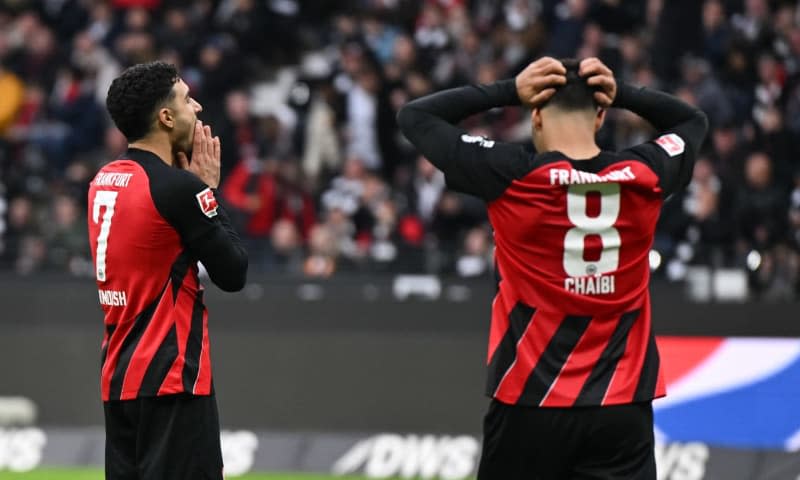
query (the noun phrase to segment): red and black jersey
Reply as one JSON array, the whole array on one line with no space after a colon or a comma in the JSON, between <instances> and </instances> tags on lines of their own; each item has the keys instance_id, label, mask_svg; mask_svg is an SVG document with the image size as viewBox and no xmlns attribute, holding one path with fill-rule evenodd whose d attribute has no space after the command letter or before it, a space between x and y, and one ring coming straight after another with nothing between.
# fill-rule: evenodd
<instances>
[{"instance_id":1,"label":"red and black jersey","mask_svg":"<svg viewBox=\"0 0 800 480\"><path fill-rule=\"evenodd\" d=\"M202 261L213 281L226 290L241 289L246 274L247 257L221 206L217 204L213 191L192 173L169 166L154 154L143 150L129 149L122 158L105 165L91 181L88 197L88 226L100 303L105 313L105 333L102 345L101 393L104 401L182 393L209 395L213 392L206 306L203 302L203 288L198 279L198 261Z\"/></svg>"},{"instance_id":2,"label":"red and black jersey","mask_svg":"<svg viewBox=\"0 0 800 480\"><path fill-rule=\"evenodd\" d=\"M651 327L649 290L649 255L663 198L683 186L690 179L695 154L705 134L706 121L703 113L665 94L621 85L617 106L627 107L651 121L655 110L672 122L656 140L618 153L604 151L592 159L574 160L557 151L535 155L522 147L470 135L452 124L468 115L494 107L519 103L512 79L492 85L449 90L416 100L402 109L398 119L405 135L446 175L448 187L486 199L494 235L498 290L492 305L489 340L487 393L501 402L518 405L564 407L621 404L648 400L665 395L659 357Z\"/></svg>"}]
</instances>

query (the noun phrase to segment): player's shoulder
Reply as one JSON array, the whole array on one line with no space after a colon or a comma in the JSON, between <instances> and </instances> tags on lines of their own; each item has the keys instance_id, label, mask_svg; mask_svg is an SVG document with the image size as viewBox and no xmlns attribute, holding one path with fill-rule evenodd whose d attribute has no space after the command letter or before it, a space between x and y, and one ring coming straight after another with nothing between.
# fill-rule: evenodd
<instances>
[{"instance_id":1,"label":"player's shoulder","mask_svg":"<svg viewBox=\"0 0 800 480\"><path fill-rule=\"evenodd\" d=\"M169 196L186 194L190 192L201 190L207 186L194 174L186 170L166 164L157 157L153 156L153 158L148 158L141 164L145 171L146 171L152 192Z\"/></svg>"},{"instance_id":2,"label":"player's shoulder","mask_svg":"<svg viewBox=\"0 0 800 480\"><path fill-rule=\"evenodd\" d=\"M662 134L655 138L646 142L636 145L620 151L620 154L641 159L648 163L666 158L678 157L686 152L687 146L686 142L678 133L671 132Z\"/></svg>"}]
</instances>

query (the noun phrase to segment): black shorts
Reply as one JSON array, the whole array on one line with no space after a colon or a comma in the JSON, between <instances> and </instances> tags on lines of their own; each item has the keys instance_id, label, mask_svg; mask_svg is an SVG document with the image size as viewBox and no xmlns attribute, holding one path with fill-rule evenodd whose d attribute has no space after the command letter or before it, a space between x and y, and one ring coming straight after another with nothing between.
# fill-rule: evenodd
<instances>
[{"instance_id":1,"label":"black shorts","mask_svg":"<svg viewBox=\"0 0 800 480\"><path fill-rule=\"evenodd\" d=\"M493 399L484 422L484 442L477 480L562 480L595 479L656 480L652 407L650 402L611 406L570 408L539 408L507 405Z\"/></svg>"},{"instance_id":2,"label":"black shorts","mask_svg":"<svg viewBox=\"0 0 800 480\"><path fill-rule=\"evenodd\" d=\"M106 480L223 480L222 460L218 414L215 397L181 394L122 401L104 402L106 438L105 465Z\"/></svg>"}]
</instances>

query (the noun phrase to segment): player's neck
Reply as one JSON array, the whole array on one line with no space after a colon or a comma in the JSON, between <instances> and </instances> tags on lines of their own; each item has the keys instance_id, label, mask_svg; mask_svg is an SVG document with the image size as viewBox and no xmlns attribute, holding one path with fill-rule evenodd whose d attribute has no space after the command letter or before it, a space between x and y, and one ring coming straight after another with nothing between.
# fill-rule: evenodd
<instances>
[{"instance_id":1,"label":"player's neck","mask_svg":"<svg viewBox=\"0 0 800 480\"><path fill-rule=\"evenodd\" d=\"M581 160L595 157L600 152L600 148L595 141L595 122L593 117L587 115L583 112L563 112L559 110L542 110L543 126L539 131L538 140L536 147L539 152L550 152L557 151L574 160Z\"/></svg>"},{"instance_id":2,"label":"player's neck","mask_svg":"<svg viewBox=\"0 0 800 480\"><path fill-rule=\"evenodd\" d=\"M571 143L554 143L552 147L546 149L546 151L557 151L574 160L587 160L596 157L602 150L593 142L590 144L582 145L578 145Z\"/></svg>"},{"instance_id":3,"label":"player's neck","mask_svg":"<svg viewBox=\"0 0 800 480\"><path fill-rule=\"evenodd\" d=\"M147 137L128 144L128 148L134 148L151 152L157 156L168 165L172 166L174 161L172 147L169 142L160 141Z\"/></svg>"},{"instance_id":4,"label":"player's neck","mask_svg":"<svg viewBox=\"0 0 800 480\"><path fill-rule=\"evenodd\" d=\"M568 124L561 128L557 128L544 132L542 136L542 146L545 151L558 151L570 158L575 160L592 158L598 155L602 151L596 143L593 129L578 128L574 125L570 129Z\"/></svg>"}]
</instances>

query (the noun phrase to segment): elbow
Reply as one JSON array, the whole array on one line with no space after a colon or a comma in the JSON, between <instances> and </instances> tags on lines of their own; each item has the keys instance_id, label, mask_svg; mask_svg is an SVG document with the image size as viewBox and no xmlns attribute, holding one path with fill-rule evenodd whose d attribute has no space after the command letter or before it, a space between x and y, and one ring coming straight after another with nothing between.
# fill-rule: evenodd
<instances>
[{"instance_id":1,"label":"elbow","mask_svg":"<svg viewBox=\"0 0 800 480\"><path fill-rule=\"evenodd\" d=\"M397 124L403 134L408 138L410 133L413 130L415 122L415 116L411 108L406 103L399 111L396 117Z\"/></svg>"},{"instance_id":2,"label":"elbow","mask_svg":"<svg viewBox=\"0 0 800 480\"><path fill-rule=\"evenodd\" d=\"M237 292L243 289L247 281L248 259L246 252L242 249L237 257L232 259L228 265L229 274L221 278L212 278L212 281L222 290L226 292Z\"/></svg>"}]
</instances>

